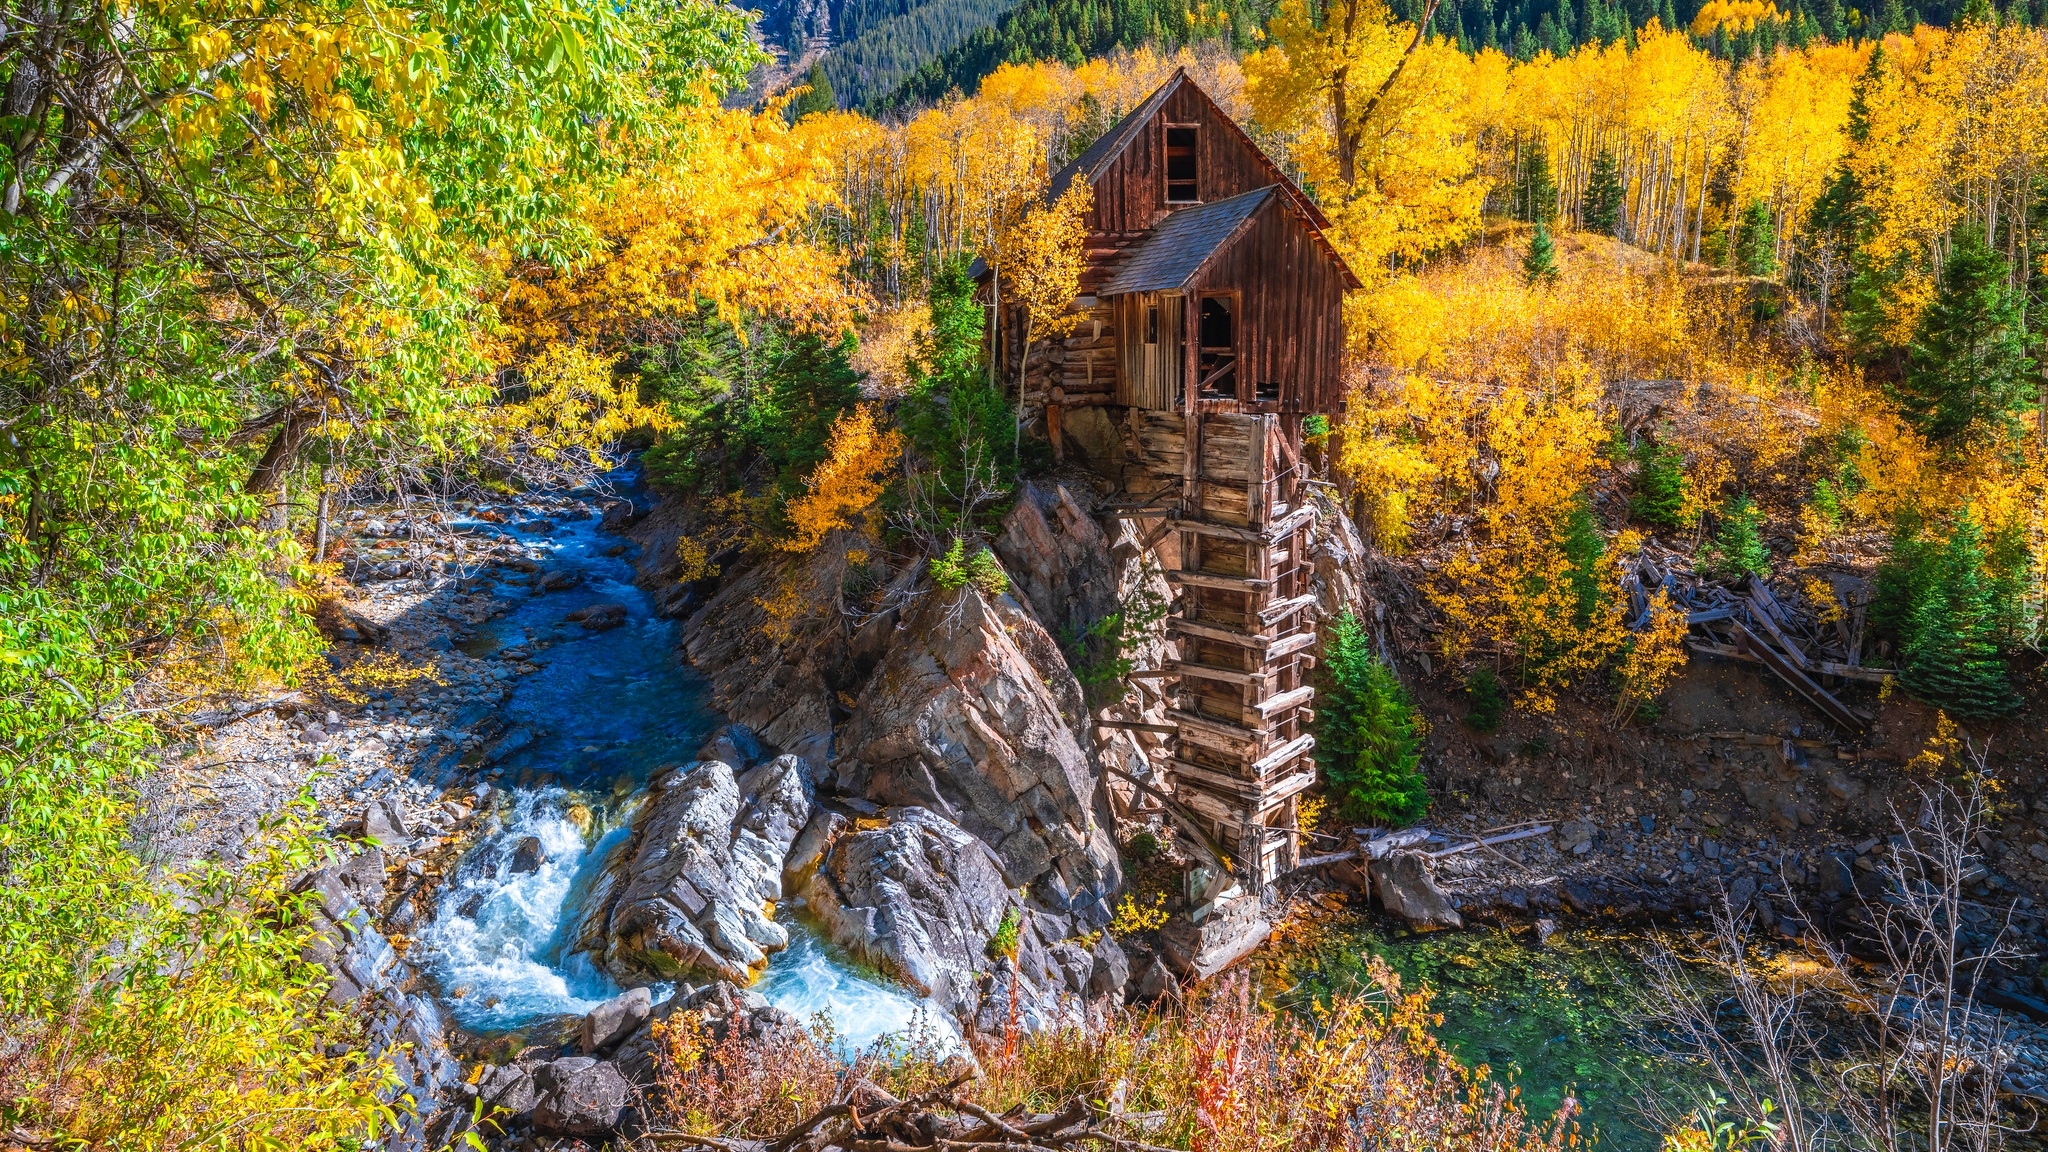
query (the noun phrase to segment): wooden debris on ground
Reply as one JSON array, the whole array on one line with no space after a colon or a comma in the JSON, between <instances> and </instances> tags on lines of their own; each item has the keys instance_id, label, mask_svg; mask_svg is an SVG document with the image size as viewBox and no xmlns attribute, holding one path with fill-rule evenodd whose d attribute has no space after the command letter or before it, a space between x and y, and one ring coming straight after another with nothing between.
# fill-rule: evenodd
<instances>
[{"instance_id":1,"label":"wooden debris on ground","mask_svg":"<svg viewBox=\"0 0 2048 1152\"><path fill-rule=\"evenodd\" d=\"M1031 1149L1114 1149L1129 1152L1166 1152L1139 1139L1164 1114L1114 1112L1077 1095L1057 1112L1037 1115L1016 1107L1000 1116L967 1099L959 1090L971 1074L938 1089L900 1100L864 1078L853 1077L838 1099L778 1136L766 1139L719 1138L660 1128L646 1134L645 1141L659 1147L694 1147L733 1152L905 1152L916 1149L945 1149L949 1152L991 1152Z\"/></svg>"},{"instance_id":2,"label":"wooden debris on ground","mask_svg":"<svg viewBox=\"0 0 2048 1152\"><path fill-rule=\"evenodd\" d=\"M1686 646L1695 653L1761 665L1836 724L1854 733L1867 729L1871 716L1842 702L1829 688L1841 680L1880 683L1898 674L1895 669L1865 665L1865 622L1870 593L1865 579L1843 573L1825 581L1831 593L1829 604L1811 604L1805 590L1782 583L1777 587L1753 574L1737 588L1693 573L1682 553L1647 545L1623 572L1623 593L1629 598L1624 616L1631 631L1646 628L1657 591L1664 591L1673 605L1685 611L1690 631Z\"/></svg>"}]
</instances>

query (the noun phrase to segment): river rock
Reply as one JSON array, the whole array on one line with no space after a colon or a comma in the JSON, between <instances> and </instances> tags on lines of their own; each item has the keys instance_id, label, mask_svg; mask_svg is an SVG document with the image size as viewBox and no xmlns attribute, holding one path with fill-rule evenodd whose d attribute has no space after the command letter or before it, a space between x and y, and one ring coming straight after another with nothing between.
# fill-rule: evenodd
<instances>
[{"instance_id":1,"label":"river rock","mask_svg":"<svg viewBox=\"0 0 2048 1152\"><path fill-rule=\"evenodd\" d=\"M411 836L402 802L394 798L373 802L366 807L361 821L363 837L384 849L397 847L409 842Z\"/></svg>"},{"instance_id":2,"label":"river rock","mask_svg":"<svg viewBox=\"0 0 2048 1152\"><path fill-rule=\"evenodd\" d=\"M614 533L623 532L639 522L643 515L630 500L614 500L605 505L599 524L600 530Z\"/></svg>"},{"instance_id":3,"label":"river rock","mask_svg":"<svg viewBox=\"0 0 2048 1152\"><path fill-rule=\"evenodd\" d=\"M1411 927L1425 931L1443 928L1459 928L1463 926L1462 919L1436 884L1430 872L1427 853L1404 849L1394 851L1370 864L1371 886L1385 910L1404 919Z\"/></svg>"},{"instance_id":4,"label":"river rock","mask_svg":"<svg viewBox=\"0 0 2048 1152\"><path fill-rule=\"evenodd\" d=\"M1139 978L1133 996L1135 1003L1151 1003L1165 997L1171 997L1178 993L1178 983L1159 957L1154 955Z\"/></svg>"},{"instance_id":5,"label":"river rock","mask_svg":"<svg viewBox=\"0 0 2048 1152\"><path fill-rule=\"evenodd\" d=\"M538 1094L533 1079L527 1068L516 1065L488 1066L477 1079L477 1094L487 1114L494 1111L513 1116L523 1115L533 1109Z\"/></svg>"},{"instance_id":6,"label":"river rock","mask_svg":"<svg viewBox=\"0 0 2048 1152\"><path fill-rule=\"evenodd\" d=\"M579 1036L579 1046L585 1054L596 1055L624 1040L648 1020L653 1007L651 993L647 987L631 989L599 1005L584 1016Z\"/></svg>"},{"instance_id":7,"label":"river rock","mask_svg":"<svg viewBox=\"0 0 2048 1152\"><path fill-rule=\"evenodd\" d=\"M627 621L629 611L626 605L617 603L600 603L570 612L564 617L564 621L576 623L586 631L604 631L621 626Z\"/></svg>"},{"instance_id":8,"label":"river rock","mask_svg":"<svg viewBox=\"0 0 2048 1152\"><path fill-rule=\"evenodd\" d=\"M575 586L581 582L582 576L573 570L563 569L551 569L540 575L536 583L536 588L542 592L550 592L564 590Z\"/></svg>"},{"instance_id":9,"label":"river rock","mask_svg":"<svg viewBox=\"0 0 2048 1152\"><path fill-rule=\"evenodd\" d=\"M969 1015L978 1004L977 975L989 967L988 946L1014 899L1003 877L1001 862L986 844L935 813L914 807L888 810L886 827L862 830L840 837L812 877L804 893L809 909L820 918L832 939L863 959L885 969L956 1014Z\"/></svg>"},{"instance_id":10,"label":"river rock","mask_svg":"<svg viewBox=\"0 0 2048 1152\"><path fill-rule=\"evenodd\" d=\"M722 761L740 770L750 768L767 758L767 752L761 741L751 729L742 724L728 724L718 730L697 753L697 759Z\"/></svg>"},{"instance_id":11,"label":"river rock","mask_svg":"<svg viewBox=\"0 0 2048 1152\"><path fill-rule=\"evenodd\" d=\"M511 851L508 864L508 871L513 874L535 873L547 859L545 850L538 837L529 835L520 838L514 845Z\"/></svg>"},{"instance_id":12,"label":"river rock","mask_svg":"<svg viewBox=\"0 0 2048 1152\"><path fill-rule=\"evenodd\" d=\"M300 883L300 890L314 896L313 937L305 958L324 967L333 979L326 997L337 1006L347 1008L364 1022L366 1054L389 1061L394 1080L379 1091L380 1099L392 1104L410 1096L414 1107L398 1111L398 1127L384 1144L397 1152L422 1152L438 1143L428 1136L463 1079L462 1068L449 1049L439 1008L430 996L411 990L419 985L417 975L376 927L371 911L385 896L382 854L373 850L313 872Z\"/></svg>"},{"instance_id":13,"label":"river rock","mask_svg":"<svg viewBox=\"0 0 2048 1152\"><path fill-rule=\"evenodd\" d=\"M866 684L840 741L846 756L835 766L842 790L888 805L928 809L992 847L1006 887L1027 887L1043 906L1075 915L1085 927L1100 927L1110 919L1109 899L1121 885L1120 867L1105 793L1050 684L1078 703L1080 690L1047 632L1007 596L991 600L970 587L925 595Z\"/></svg>"},{"instance_id":14,"label":"river rock","mask_svg":"<svg viewBox=\"0 0 2048 1152\"><path fill-rule=\"evenodd\" d=\"M536 1067L534 1077L539 1094L531 1115L535 1132L545 1136L587 1138L601 1137L617 1131L626 1119L635 1090L614 1065L588 1057L566 1057Z\"/></svg>"},{"instance_id":15,"label":"river rock","mask_svg":"<svg viewBox=\"0 0 2048 1152\"><path fill-rule=\"evenodd\" d=\"M590 892L580 926L580 943L622 982L647 982L703 972L744 985L771 952L788 946L787 932L768 917L768 903L782 897L783 859L813 810L812 786L802 760L785 755L736 777L724 761L702 761L660 777L634 820L629 837L608 860Z\"/></svg>"}]
</instances>

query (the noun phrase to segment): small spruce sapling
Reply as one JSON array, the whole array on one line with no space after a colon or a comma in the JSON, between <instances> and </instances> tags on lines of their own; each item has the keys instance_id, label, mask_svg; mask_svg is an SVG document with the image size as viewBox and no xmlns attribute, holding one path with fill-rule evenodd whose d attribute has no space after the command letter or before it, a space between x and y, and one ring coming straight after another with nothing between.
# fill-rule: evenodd
<instances>
[{"instance_id":1,"label":"small spruce sapling","mask_svg":"<svg viewBox=\"0 0 2048 1152\"><path fill-rule=\"evenodd\" d=\"M1631 515L1641 522L1660 527L1676 529L1683 526L1686 489L1682 452L1647 434L1629 451L1637 470L1629 501Z\"/></svg>"},{"instance_id":2,"label":"small spruce sapling","mask_svg":"<svg viewBox=\"0 0 2048 1152\"><path fill-rule=\"evenodd\" d=\"M1558 276L1553 240L1545 223L1538 221L1534 228L1529 247L1522 266L1526 278L1531 287L1553 282Z\"/></svg>"},{"instance_id":3,"label":"small spruce sapling","mask_svg":"<svg viewBox=\"0 0 2048 1152\"><path fill-rule=\"evenodd\" d=\"M1346 611L1336 619L1323 646L1323 691L1318 701L1316 759L1334 797L1347 818L1401 825L1418 819L1428 808L1427 785L1418 767L1422 741L1416 711L1396 675L1375 656L1364 630L1354 615Z\"/></svg>"},{"instance_id":4,"label":"small spruce sapling","mask_svg":"<svg viewBox=\"0 0 2048 1152\"><path fill-rule=\"evenodd\" d=\"M1475 732L1490 733L1497 731L1502 721L1506 702L1505 693L1498 677L1490 667L1480 666L1467 677L1464 688L1471 707L1464 719L1465 724Z\"/></svg>"},{"instance_id":5,"label":"small spruce sapling","mask_svg":"<svg viewBox=\"0 0 2048 1152\"><path fill-rule=\"evenodd\" d=\"M1762 539L1763 514L1745 493L1735 497L1724 506L1712 545L1703 551L1700 558L1705 571L1720 578L1731 579L1746 575L1767 576L1770 570L1771 556Z\"/></svg>"}]
</instances>

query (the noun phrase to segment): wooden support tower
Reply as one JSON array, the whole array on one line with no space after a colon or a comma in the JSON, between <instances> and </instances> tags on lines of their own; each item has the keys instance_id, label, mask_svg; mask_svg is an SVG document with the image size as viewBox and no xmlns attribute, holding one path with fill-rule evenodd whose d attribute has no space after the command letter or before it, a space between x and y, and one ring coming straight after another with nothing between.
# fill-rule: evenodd
<instances>
[{"instance_id":1,"label":"wooden support tower","mask_svg":"<svg viewBox=\"0 0 2048 1152\"><path fill-rule=\"evenodd\" d=\"M1208 824L1241 881L1260 892L1295 865L1299 855L1297 797L1314 782L1310 672L1316 631L1304 611L1315 602L1302 556L1311 511L1298 500L1300 449L1284 416L1215 410L1198 400L1188 404L1179 520L1181 568L1167 576L1183 590L1167 626L1179 640L1180 705L1169 715L1179 734L1173 769L1178 797Z\"/></svg>"}]
</instances>

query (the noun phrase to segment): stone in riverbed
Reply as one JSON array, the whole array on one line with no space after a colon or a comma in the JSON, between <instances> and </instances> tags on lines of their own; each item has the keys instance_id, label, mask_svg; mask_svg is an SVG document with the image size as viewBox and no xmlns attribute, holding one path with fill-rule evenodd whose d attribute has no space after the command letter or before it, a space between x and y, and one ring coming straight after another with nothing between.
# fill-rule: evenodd
<instances>
[{"instance_id":1,"label":"stone in riverbed","mask_svg":"<svg viewBox=\"0 0 2048 1152\"><path fill-rule=\"evenodd\" d=\"M1443 928L1459 928L1463 926L1462 919L1436 884L1429 870L1427 853L1412 850L1397 850L1370 864L1372 887L1385 910L1406 920L1412 928L1425 931Z\"/></svg>"},{"instance_id":2,"label":"stone in riverbed","mask_svg":"<svg viewBox=\"0 0 2048 1152\"><path fill-rule=\"evenodd\" d=\"M531 1114L535 1131L545 1136L590 1138L601 1137L615 1132L626 1120L635 1090L614 1065L587 1057L566 1057L536 1067L534 1078L540 1094Z\"/></svg>"},{"instance_id":3,"label":"stone in riverbed","mask_svg":"<svg viewBox=\"0 0 2048 1152\"><path fill-rule=\"evenodd\" d=\"M621 982L641 982L703 972L744 986L771 952L787 947L787 932L768 917L768 904L782 897L783 858L812 813L812 787L802 760L786 755L736 777L723 761L699 762L660 778L633 823L630 837L607 861L587 897L578 942Z\"/></svg>"},{"instance_id":4,"label":"stone in riverbed","mask_svg":"<svg viewBox=\"0 0 2048 1152\"><path fill-rule=\"evenodd\" d=\"M922 808L889 809L889 825L841 836L811 878L804 894L809 909L822 920L831 938L857 955L888 970L950 1011L967 1015L978 1004L977 975L991 964L986 951L1013 900L998 860L988 846L941 817Z\"/></svg>"},{"instance_id":5,"label":"stone in riverbed","mask_svg":"<svg viewBox=\"0 0 2048 1152\"><path fill-rule=\"evenodd\" d=\"M508 867L508 871L514 874L535 873L547 859L546 852L537 836L525 836L516 842L512 850Z\"/></svg>"},{"instance_id":6,"label":"stone in riverbed","mask_svg":"<svg viewBox=\"0 0 2048 1152\"><path fill-rule=\"evenodd\" d=\"M628 990L593 1009L584 1017L579 1035L579 1046L586 1055L595 1055L614 1046L629 1036L647 1020L653 1008L650 990L643 987Z\"/></svg>"}]
</instances>

